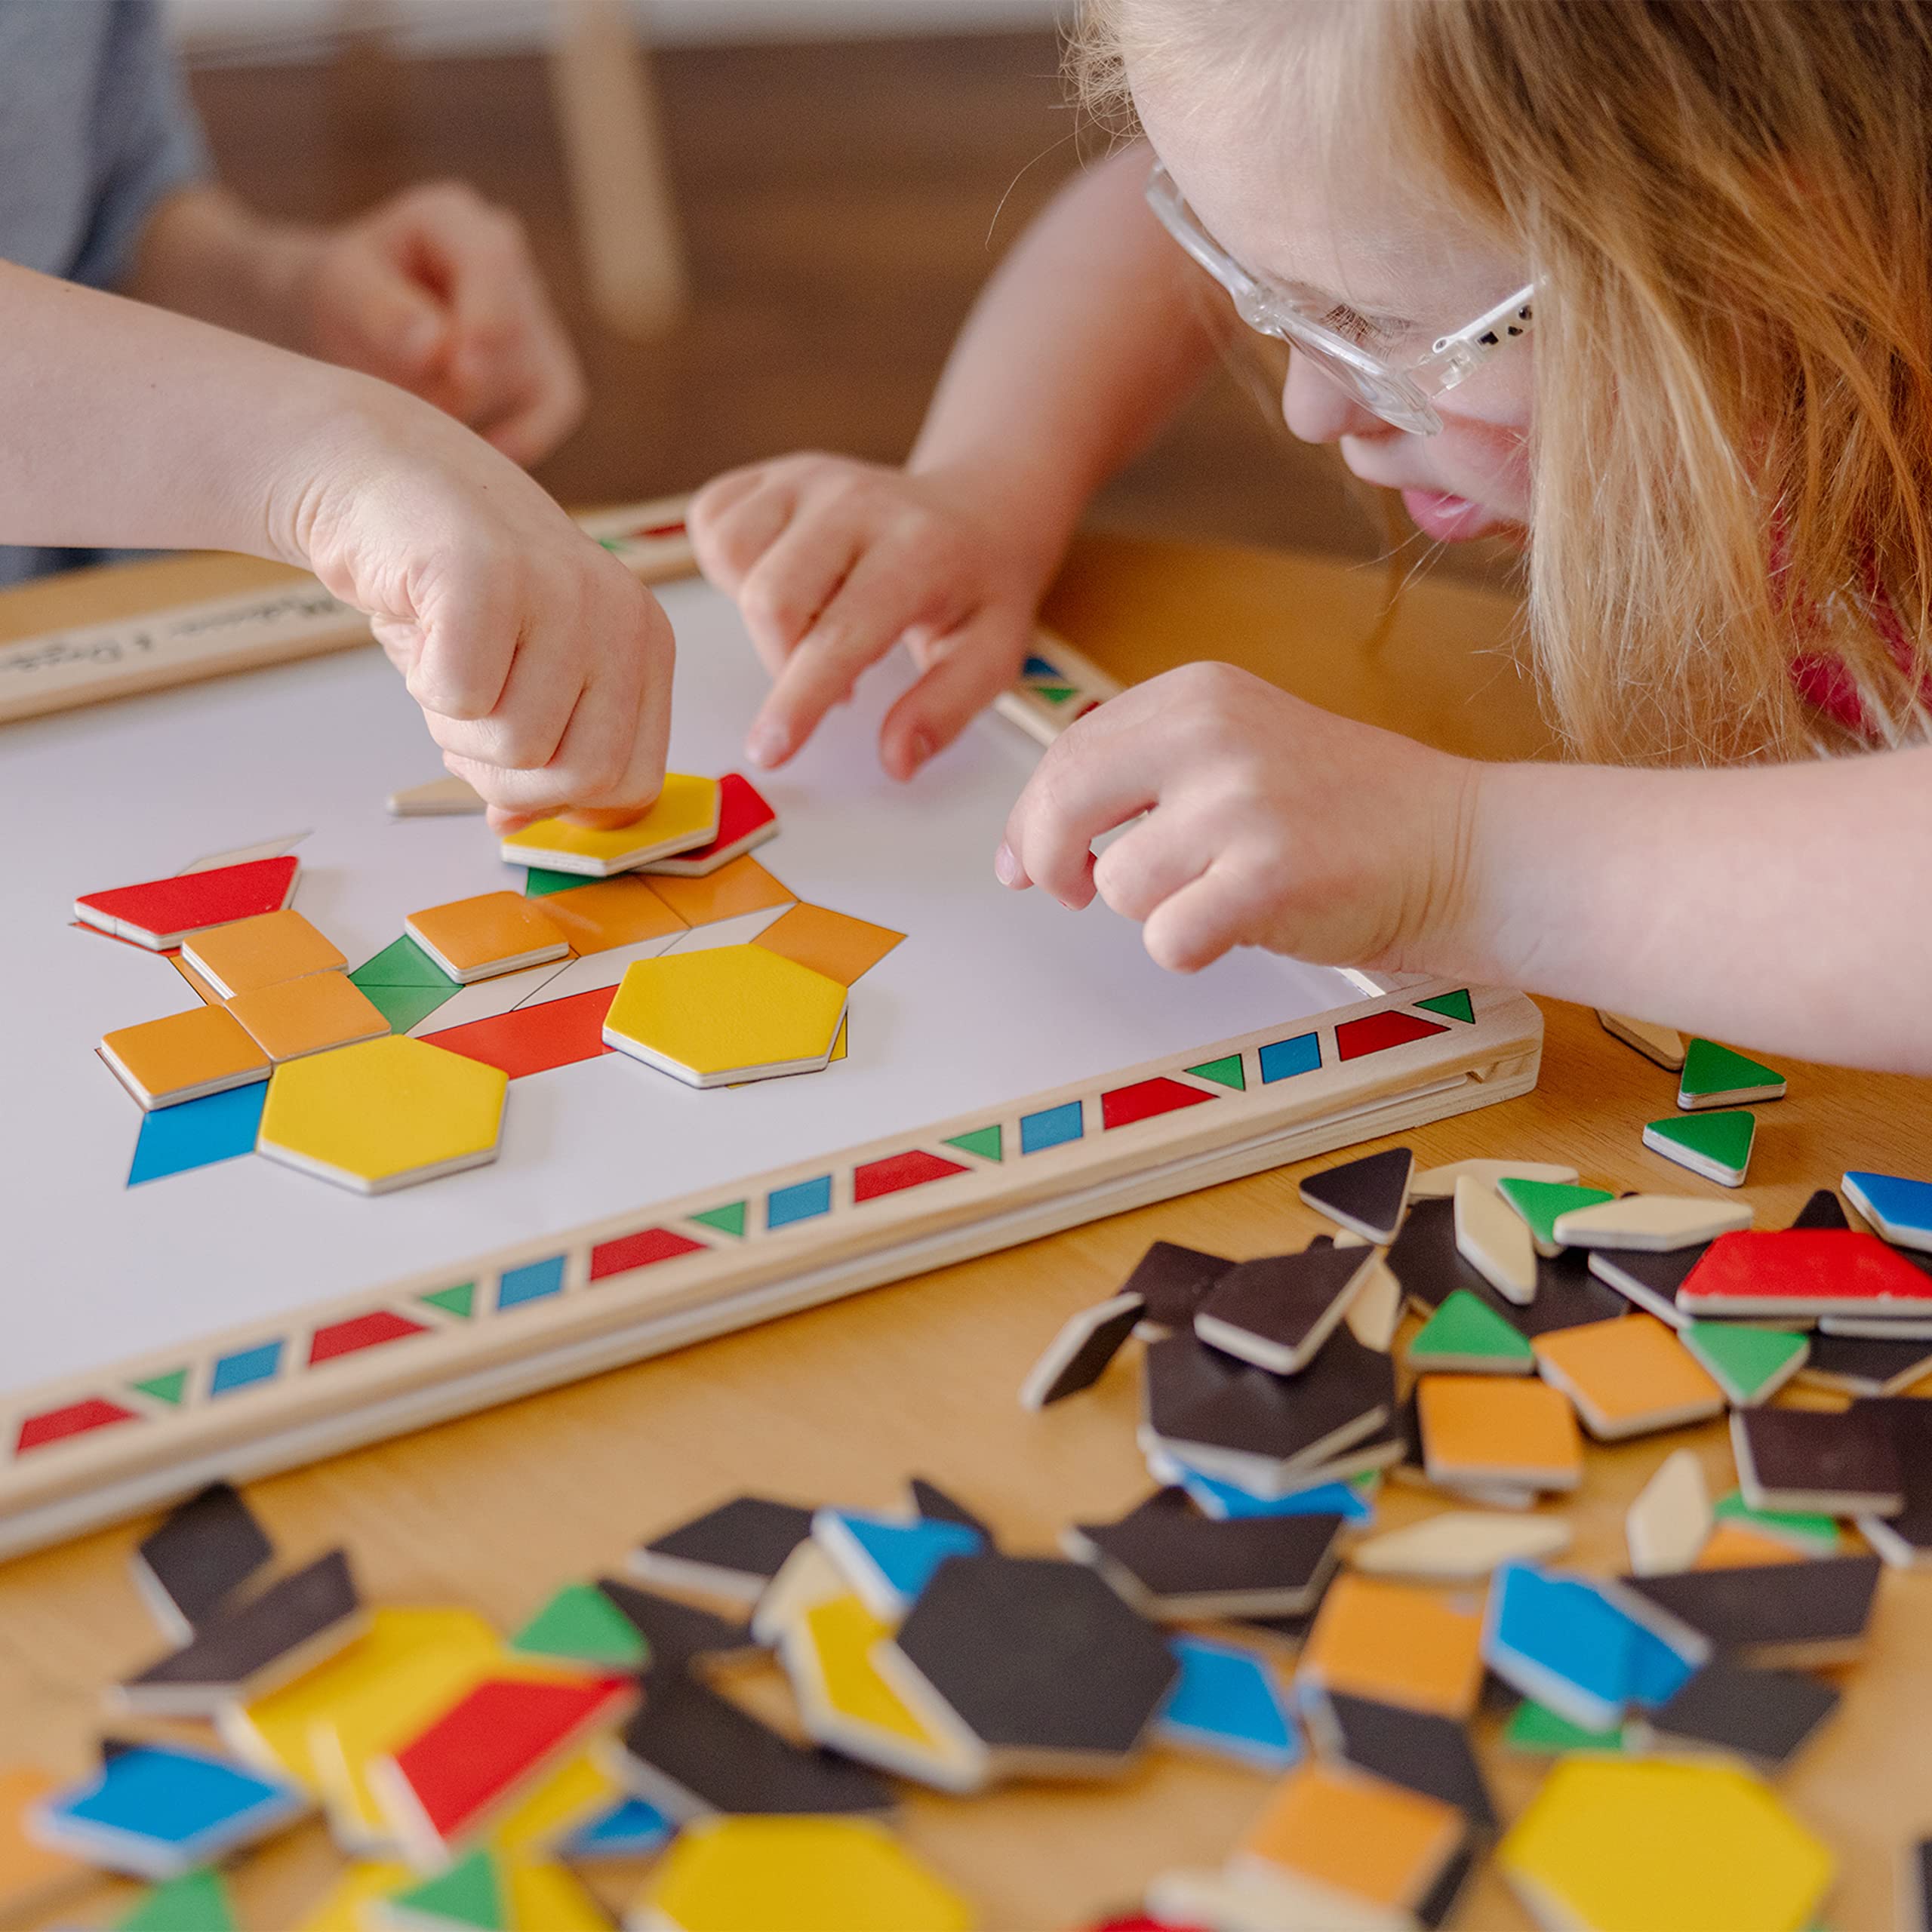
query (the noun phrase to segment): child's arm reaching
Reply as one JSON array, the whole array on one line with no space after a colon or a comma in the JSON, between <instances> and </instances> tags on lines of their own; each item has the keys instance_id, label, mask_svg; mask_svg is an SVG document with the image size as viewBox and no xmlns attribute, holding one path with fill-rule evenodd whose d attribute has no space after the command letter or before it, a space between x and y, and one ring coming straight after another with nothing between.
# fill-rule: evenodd
<instances>
[{"instance_id":1,"label":"child's arm reaching","mask_svg":"<svg viewBox=\"0 0 1932 1932\"><path fill-rule=\"evenodd\" d=\"M672 653L668 623L651 597L511 462L439 411L387 385L161 310L0 264L0 540L48 544L229 548L305 565L336 595L370 614L377 638L404 675L451 769L476 786L500 826L569 807L635 817L661 785Z\"/></svg>"},{"instance_id":2,"label":"child's arm reaching","mask_svg":"<svg viewBox=\"0 0 1932 1932\"><path fill-rule=\"evenodd\" d=\"M691 530L706 574L740 601L749 630L776 682L748 737L747 756L768 767L791 757L865 669L903 638L924 674L888 714L879 749L886 770L904 779L950 740L1016 675L1038 605L1088 497L1180 405L1214 353L1189 266L1143 203L1149 151L1135 146L1076 180L1027 232L993 277L954 349L914 452L904 470L819 454L792 457L734 472L711 484L692 506Z\"/></svg>"}]
</instances>

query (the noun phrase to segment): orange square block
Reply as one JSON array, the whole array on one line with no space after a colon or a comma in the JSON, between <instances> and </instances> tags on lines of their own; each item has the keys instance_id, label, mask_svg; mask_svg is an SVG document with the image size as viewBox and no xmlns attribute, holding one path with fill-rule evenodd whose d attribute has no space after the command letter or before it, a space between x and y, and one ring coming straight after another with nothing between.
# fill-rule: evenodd
<instances>
[{"instance_id":1,"label":"orange square block","mask_svg":"<svg viewBox=\"0 0 1932 1932\"><path fill-rule=\"evenodd\" d=\"M820 906L800 903L760 933L754 943L805 965L848 987L900 943L906 935Z\"/></svg>"},{"instance_id":2,"label":"orange square block","mask_svg":"<svg viewBox=\"0 0 1932 1932\"><path fill-rule=\"evenodd\" d=\"M1581 1442L1569 1403L1558 1389L1538 1381L1495 1376L1438 1375L1422 1377L1417 1386L1417 1414L1427 1474L1432 1481L1451 1484L1503 1484L1545 1490L1574 1490L1582 1480Z\"/></svg>"},{"instance_id":3,"label":"orange square block","mask_svg":"<svg viewBox=\"0 0 1932 1932\"><path fill-rule=\"evenodd\" d=\"M386 1035L392 1029L383 1012L340 971L309 975L241 995L228 1002L228 1010L246 1029L260 1048L276 1063L362 1040Z\"/></svg>"},{"instance_id":4,"label":"orange square block","mask_svg":"<svg viewBox=\"0 0 1932 1932\"><path fill-rule=\"evenodd\" d=\"M1481 1606L1461 1607L1455 1598L1423 1589L1348 1574L1337 1579L1325 1596L1300 1659L1299 1671L1327 1689L1461 1719L1474 1711L1483 1679Z\"/></svg>"},{"instance_id":5,"label":"orange square block","mask_svg":"<svg viewBox=\"0 0 1932 1932\"><path fill-rule=\"evenodd\" d=\"M1721 1387L1666 1324L1647 1312L1635 1312L1538 1337L1533 1344L1543 1379L1570 1396L1593 1437L1611 1441L1722 1414L1727 1404Z\"/></svg>"},{"instance_id":6,"label":"orange square block","mask_svg":"<svg viewBox=\"0 0 1932 1932\"><path fill-rule=\"evenodd\" d=\"M1466 1829L1461 1813L1438 1800L1342 1766L1309 1763L1284 1778L1241 1847L1242 1857L1265 1869L1276 1868L1376 1905L1405 1910L1419 1904L1463 1841Z\"/></svg>"},{"instance_id":7,"label":"orange square block","mask_svg":"<svg viewBox=\"0 0 1932 1932\"><path fill-rule=\"evenodd\" d=\"M217 926L194 935L183 943L183 958L226 998L277 983L314 973L345 969L345 956L299 912L286 909Z\"/></svg>"},{"instance_id":8,"label":"orange square block","mask_svg":"<svg viewBox=\"0 0 1932 1932\"><path fill-rule=\"evenodd\" d=\"M159 1020L109 1032L100 1043L102 1057L145 1109L166 1106L268 1078L270 1070L269 1058L238 1020L224 1007L203 1005Z\"/></svg>"},{"instance_id":9,"label":"orange square block","mask_svg":"<svg viewBox=\"0 0 1932 1932\"><path fill-rule=\"evenodd\" d=\"M634 875L623 875L545 895L542 912L560 929L576 953L583 957L685 931L687 923L645 880Z\"/></svg>"},{"instance_id":10,"label":"orange square block","mask_svg":"<svg viewBox=\"0 0 1932 1932\"><path fill-rule=\"evenodd\" d=\"M746 855L703 877L688 878L654 875L648 888L688 926L697 928L752 912L791 904L795 896L755 859Z\"/></svg>"},{"instance_id":11,"label":"orange square block","mask_svg":"<svg viewBox=\"0 0 1932 1932\"><path fill-rule=\"evenodd\" d=\"M445 903L409 914L405 920L406 931L451 977L465 983L568 957L572 948L563 931L532 900L505 890Z\"/></svg>"}]
</instances>

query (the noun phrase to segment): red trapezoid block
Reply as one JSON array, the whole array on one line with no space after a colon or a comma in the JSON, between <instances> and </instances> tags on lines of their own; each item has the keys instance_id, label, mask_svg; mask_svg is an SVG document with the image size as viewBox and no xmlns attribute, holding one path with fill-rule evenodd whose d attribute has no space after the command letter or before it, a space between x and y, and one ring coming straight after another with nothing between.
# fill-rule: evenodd
<instances>
[{"instance_id":1,"label":"red trapezoid block","mask_svg":"<svg viewBox=\"0 0 1932 1932\"><path fill-rule=\"evenodd\" d=\"M592 1249L588 1278L593 1281L656 1263L703 1250L707 1244L663 1228L654 1226L600 1244Z\"/></svg>"},{"instance_id":2,"label":"red trapezoid block","mask_svg":"<svg viewBox=\"0 0 1932 1932\"><path fill-rule=\"evenodd\" d=\"M1103 1129L1112 1129L1203 1103L1217 1097L1211 1094L1163 1076L1146 1080L1103 1094L1101 1105Z\"/></svg>"},{"instance_id":3,"label":"red trapezoid block","mask_svg":"<svg viewBox=\"0 0 1932 1932\"><path fill-rule=\"evenodd\" d=\"M600 988L420 1036L432 1044L500 1069L513 1080L596 1057L608 1051L602 1038L603 1022L617 989Z\"/></svg>"},{"instance_id":4,"label":"red trapezoid block","mask_svg":"<svg viewBox=\"0 0 1932 1932\"><path fill-rule=\"evenodd\" d=\"M854 1171L854 1199L856 1204L968 1171L964 1164L917 1149L863 1164Z\"/></svg>"},{"instance_id":5,"label":"red trapezoid block","mask_svg":"<svg viewBox=\"0 0 1932 1932\"><path fill-rule=\"evenodd\" d=\"M1450 1030L1446 1026L1400 1011L1389 1011L1337 1025L1336 1033L1338 1059L1343 1062L1393 1048Z\"/></svg>"}]
</instances>

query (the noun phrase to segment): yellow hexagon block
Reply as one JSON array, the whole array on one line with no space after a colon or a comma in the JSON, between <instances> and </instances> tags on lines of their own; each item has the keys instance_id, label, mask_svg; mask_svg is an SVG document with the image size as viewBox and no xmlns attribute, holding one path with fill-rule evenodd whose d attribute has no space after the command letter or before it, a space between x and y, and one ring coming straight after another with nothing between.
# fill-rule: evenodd
<instances>
[{"instance_id":1,"label":"yellow hexagon block","mask_svg":"<svg viewBox=\"0 0 1932 1932\"><path fill-rule=\"evenodd\" d=\"M496 1155L508 1079L503 1072L408 1036L392 1035L291 1061L278 1067L271 1081L257 1143L260 1152L278 1161L358 1191L376 1194L488 1162Z\"/></svg>"},{"instance_id":2,"label":"yellow hexagon block","mask_svg":"<svg viewBox=\"0 0 1932 1932\"><path fill-rule=\"evenodd\" d=\"M844 1018L848 997L845 988L814 970L755 946L742 945L670 954L630 964L605 1017L602 1035L606 1044L700 1088L819 1069L828 1064Z\"/></svg>"},{"instance_id":3,"label":"yellow hexagon block","mask_svg":"<svg viewBox=\"0 0 1932 1932\"><path fill-rule=\"evenodd\" d=\"M1498 1863L1540 1924L1577 1927L1579 1932L1801 1932L1810 1924L1834 1875L1833 1855L1757 1777L1741 1770L1715 1763L1577 1758L1559 1762L1499 1848Z\"/></svg>"},{"instance_id":4,"label":"yellow hexagon block","mask_svg":"<svg viewBox=\"0 0 1932 1932\"><path fill-rule=\"evenodd\" d=\"M594 829L557 817L540 820L502 839L501 856L510 863L601 878L623 872L658 860L709 844L717 837L721 790L716 780L669 773L657 801L638 819L613 830Z\"/></svg>"},{"instance_id":5,"label":"yellow hexagon block","mask_svg":"<svg viewBox=\"0 0 1932 1932\"><path fill-rule=\"evenodd\" d=\"M701 1820L688 1826L671 1847L628 1923L655 1932L746 1932L746 1927L783 1926L789 1932L965 1932L973 1918L967 1903L928 1872L881 1826L869 1820L832 1818L742 1816Z\"/></svg>"}]
</instances>

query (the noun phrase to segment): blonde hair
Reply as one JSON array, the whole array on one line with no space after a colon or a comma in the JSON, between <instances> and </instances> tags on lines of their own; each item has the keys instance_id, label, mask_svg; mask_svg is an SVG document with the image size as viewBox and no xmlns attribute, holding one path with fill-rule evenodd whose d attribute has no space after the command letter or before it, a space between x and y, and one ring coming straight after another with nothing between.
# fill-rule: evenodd
<instances>
[{"instance_id":1,"label":"blonde hair","mask_svg":"<svg viewBox=\"0 0 1932 1932\"><path fill-rule=\"evenodd\" d=\"M1389 128L1458 210L1526 258L1539 281L1529 587L1531 645L1555 721L1576 753L1621 762L1734 761L1842 745L1858 737L1805 702L1792 678L1801 657L1857 695L1866 737L1891 744L1927 735L1923 692L1932 675L1932 8L1903 0L1381 0L1353 10L1373 27L1374 86ZM1250 88L1259 47L1292 11L1277 0L1084 0L1071 66L1085 104L1119 125L1130 69L1236 60Z\"/></svg>"}]
</instances>

